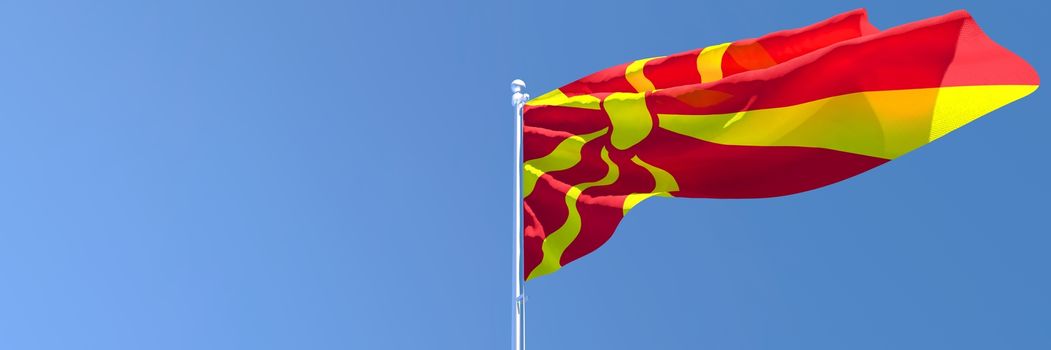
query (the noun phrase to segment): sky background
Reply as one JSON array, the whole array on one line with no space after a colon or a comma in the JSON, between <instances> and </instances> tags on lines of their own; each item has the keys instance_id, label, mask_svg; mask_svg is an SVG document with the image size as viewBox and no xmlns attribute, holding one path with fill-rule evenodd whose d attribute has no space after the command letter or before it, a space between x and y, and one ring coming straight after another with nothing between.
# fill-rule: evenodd
<instances>
[{"instance_id":1,"label":"sky background","mask_svg":"<svg viewBox=\"0 0 1051 350\"><path fill-rule=\"evenodd\" d=\"M534 97L606 66L806 25L854 8L868 7L872 23L883 29L965 7L992 38L1048 73L1048 7L1033 1L940 2L936 1L521 1L517 2L287 1L36 1L0 2L0 349L499 349L510 348L513 128L509 81L522 77ZM607 245L558 272L527 283L529 349L1051 349L1051 232L1048 228L1050 99L1040 90L894 162L833 186L794 196L761 200L651 199L633 210Z\"/></svg>"}]
</instances>

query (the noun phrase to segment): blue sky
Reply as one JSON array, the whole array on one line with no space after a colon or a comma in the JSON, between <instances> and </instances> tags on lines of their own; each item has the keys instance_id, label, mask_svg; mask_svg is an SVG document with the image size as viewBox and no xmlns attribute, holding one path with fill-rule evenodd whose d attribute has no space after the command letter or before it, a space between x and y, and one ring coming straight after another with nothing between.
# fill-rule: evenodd
<instances>
[{"instance_id":1,"label":"blue sky","mask_svg":"<svg viewBox=\"0 0 1051 350\"><path fill-rule=\"evenodd\" d=\"M534 96L606 66L805 25L853 8L868 7L873 24L884 28L965 8L993 39L1025 58L1041 73L1048 64L1046 6L1032 2L846 1L740 2L669 1L380 2L294 1L39 1L0 3L0 307L0 349L497 349L510 347L510 295L512 123L508 82L522 77ZM1047 217L1049 100L1039 91L894 162L842 183L800 195L764 200L651 200L633 210L607 245L555 274L528 283L530 349L1051 349L1051 259Z\"/></svg>"}]
</instances>

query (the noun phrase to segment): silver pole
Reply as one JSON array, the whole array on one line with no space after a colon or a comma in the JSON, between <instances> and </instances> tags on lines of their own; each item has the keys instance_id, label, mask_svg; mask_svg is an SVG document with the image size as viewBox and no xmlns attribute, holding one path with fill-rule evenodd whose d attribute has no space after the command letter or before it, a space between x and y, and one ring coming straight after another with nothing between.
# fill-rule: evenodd
<instances>
[{"instance_id":1,"label":"silver pole","mask_svg":"<svg viewBox=\"0 0 1051 350\"><path fill-rule=\"evenodd\" d=\"M514 79L510 85L513 93L512 102L515 109L515 153L514 188L514 223L513 284L514 350L525 350L525 305L526 301L523 282L523 261L522 257L523 225L522 218L523 212L522 183L521 179L522 173L522 159L523 155L522 148L523 107L529 98L528 94L524 92L525 84L521 79Z\"/></svg>"}]
</instances>

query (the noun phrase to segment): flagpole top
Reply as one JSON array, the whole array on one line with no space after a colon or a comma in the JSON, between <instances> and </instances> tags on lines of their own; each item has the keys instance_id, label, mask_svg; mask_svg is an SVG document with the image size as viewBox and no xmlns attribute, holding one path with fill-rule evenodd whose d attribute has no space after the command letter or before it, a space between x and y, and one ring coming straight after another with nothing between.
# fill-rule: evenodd
<instances>
[{"instance_id":1,"label":"flagpole top","mask_svg":"<svg viewBox=\"0 0 1051 350\"><path fill-rule=\"evenodd\" d=\"M513 92L512 101L513 106L517 108L521 108L530 97L529 94L525 93L523 89L527 86L524 81L520 79L514 79L511 83L511 91Z\"/></svg>"}]
</instances>

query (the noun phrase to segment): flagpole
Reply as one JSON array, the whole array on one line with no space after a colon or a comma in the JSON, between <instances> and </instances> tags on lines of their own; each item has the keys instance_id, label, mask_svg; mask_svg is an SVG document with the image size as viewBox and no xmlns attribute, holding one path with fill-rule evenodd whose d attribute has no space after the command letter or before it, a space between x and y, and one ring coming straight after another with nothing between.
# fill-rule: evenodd
<instances>
[{"instance_id":1,"label":"flagpole","mask_svg":"<svg viewBox=\"0 0 1051 350\"><path fill-rule=\"evenodd\" d=\"M526 301L523 282L523 261L522 257L523 226L522 218L523 212L522 184L521 177L522 173L523 121L523 108L530 96L523 91L525 87L524 81L515 78L510 85L513 93L512 102L515 109L515 142L514 203L514 223L513 284L514 350L525 350L525 305Z\"/></svg>"}]
</instances>

